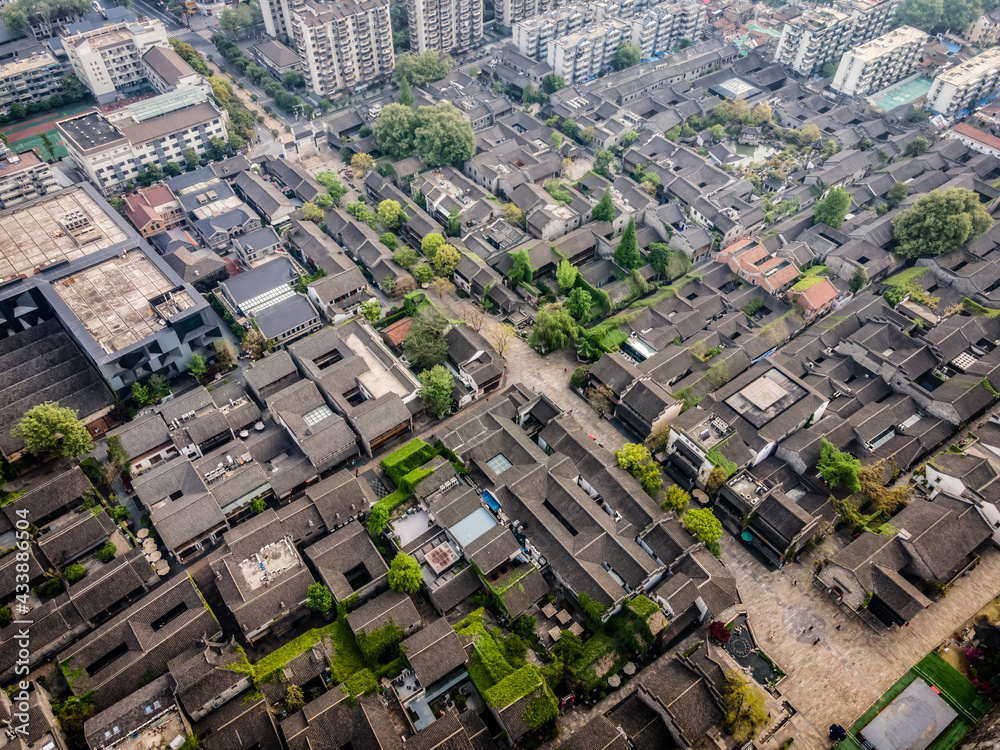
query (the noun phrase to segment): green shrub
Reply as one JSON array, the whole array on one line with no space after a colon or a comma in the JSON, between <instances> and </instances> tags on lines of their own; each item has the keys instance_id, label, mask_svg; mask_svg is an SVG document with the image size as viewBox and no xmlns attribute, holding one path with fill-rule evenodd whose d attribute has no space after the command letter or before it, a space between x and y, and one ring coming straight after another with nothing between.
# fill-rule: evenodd
<instances>
[{"instance_id":1,"label":"green shrub","mask_svg":"<svg viewBox=\"0 0 1000 750\"><path fill-rule=\"evenodd\" d=\"M107 563L114 559L117 549L116 545L114 543L108 542L97 553L97 557L100 562Z\"/></svg>"},{"instance_id":2,"label":"green shrub","mask_svg":"<svg viewBox=\"0 0 1000 750\"><path fill-rule=\"evenodd\" d=\"M341 687L344 692L353 699L363 694L368 695L377 693L378 688L378 684L374 675L369 669L361 669L343 683Z\"/></svg>"},{"instance_id":3,"label":"green shrub","mask_svg":"<svg viewBox=\"0 0 1000 750\"><path fill-rule=\"evenodd\" d=\"M68 584L72 585L81 580L86 576L87 572L83 565L77 564L71 564L63 572Z\"/></svg>"},{"instance_id":4,"label":"green shrub","mask_svg":"<svg viewBox=\"0 0 1000 750\"><path fill-rule=\"evenodd\" d=\"M436 456L436 452L432 446L418 438L413 440L392 453L381 461L382 468L399 489L402 478L415 469L419 468Z\"/></svg>"}]
</instances>

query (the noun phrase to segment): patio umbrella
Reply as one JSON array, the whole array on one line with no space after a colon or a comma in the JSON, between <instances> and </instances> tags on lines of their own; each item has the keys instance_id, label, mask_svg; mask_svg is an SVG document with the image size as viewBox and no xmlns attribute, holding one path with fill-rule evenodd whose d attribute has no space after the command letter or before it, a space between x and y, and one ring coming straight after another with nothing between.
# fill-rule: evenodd
<instances>
[{"instance_id":1,"label":"patio umbrella","mask_svg":"<svg viewBox=\"0 0 1000 750\"><path fill-rule=\"evenodd\" d=\"M747 531L743 531L741 534L742 539L747 542L752 542L753 536L751 532Z\"/></svg>"}]
</instances>

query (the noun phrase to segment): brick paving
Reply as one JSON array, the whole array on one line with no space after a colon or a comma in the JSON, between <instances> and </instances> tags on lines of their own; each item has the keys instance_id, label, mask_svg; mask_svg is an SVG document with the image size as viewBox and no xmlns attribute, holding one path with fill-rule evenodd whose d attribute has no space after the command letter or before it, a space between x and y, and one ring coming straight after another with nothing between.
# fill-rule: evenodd
<instances>
[{"instance_id":1,"label":"brick paving","mask_svg":"<svg viewBox=\"0 0 1000 750\"><path fill-rule=\"evenodd\" d=\"M797 710L795 742L796 748L829 748L828 729L835 722L848 727L909 669L955 631L997 594L997 582L1000 578L1000 550L990 547L977 568L954 585L948 596L915 617L909 628L894 628L881 637L855 616L845 611L812 584L814 556L775 572L766 570L736 539L723 539L724 563L735 574L751 626L761 647L787 675L778 686L785 699ZM778 732L768 745L778 745L789 733ZM821 643L812 645L818 636Z\"/></svg>"}]
</instances>

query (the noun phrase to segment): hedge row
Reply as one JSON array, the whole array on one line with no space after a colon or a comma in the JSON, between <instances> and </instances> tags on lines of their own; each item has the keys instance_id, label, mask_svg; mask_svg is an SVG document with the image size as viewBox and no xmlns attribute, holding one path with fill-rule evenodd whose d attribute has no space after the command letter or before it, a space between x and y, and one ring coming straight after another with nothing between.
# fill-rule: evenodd
<instances>
[{"instance_id":1,"label":"hedge row","mask_svg":"<svg viewBox=\"0 0 1000 750\"><path fill-rule=\"evenodd\" d=\"M385 457L381 462L382 467L398 489L404 476L436 457L437 453L433 447L421 439L417 438Z\"/></svg>"}]
</instances>

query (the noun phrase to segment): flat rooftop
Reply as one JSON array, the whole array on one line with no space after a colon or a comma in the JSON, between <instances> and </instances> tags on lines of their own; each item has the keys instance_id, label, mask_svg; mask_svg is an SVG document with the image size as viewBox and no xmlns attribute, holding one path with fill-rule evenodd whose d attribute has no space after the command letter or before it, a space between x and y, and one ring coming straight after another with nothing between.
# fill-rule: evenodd
<instances>
[{"instance_id":1,"label":"flat rooftop","mask_svg":"<svg viewBox=\"0 0 1000 750\"><path fill-rule=\"evenodd\" d=\"M174 285L141 251L133 250L54 282L52 286L106 353L110 353L121 350L150 336L163 328L166 317L194 306L195 302L184 289L174 291Z\"/></svg>"},{"instance_id":2,"label":"flat rooftop","mask_svg":"<svg viewBox=\"0 0 1000 750\"><path fill-rule=\"evenodd\" d=\"M782 372L776 369L771 369L736 393L726 399L725 403L741 415L749 422L759 429L796 403L807 394L806 389L794 382Z\"/></svg>"},{"instance_id":3,"label":"flat rooftop","mask_svg":"<svg viewBox=\"0 0 1000 750\"><path fill-rule=\"evenodd\" d=\"M92 112L70 119L59 121L56 126L67 138L71 139L77 148L82 151L100 148L125 139L124 135L118 127L110 122L100 112L92 111Z\"/></svg>"},{"instance_id":4,"label":"flat rooftop","mask_svg":"<svg viewBox=\"0 0 1000 750\"><path fill-rule=\"evenodd\" d=\"M979 55L937 74L936 78L940 81L958 86L963 85L982 75L1000 67L1000 48L992 48Z\"/></svg>"},{"instance_id":5,"label":"flat rooftop","mask_svg":"<svg viewBox=\"0 0 1000 750\"><path fill-rule=\"evenodd\" d=\"M959 715L924 680L917 678L859 733L877 750L925 750Z\"/></svg>"},{"instance_id":6,"label":"flat rooftop","mask_svg":"<svg viewBox=\"0 0 1000 750\"><path fill-rule=\"evenodd\" d=\"M254 591L277 581L287 571L291 573L298 569L303 563L290 543L283 539L265 547L239 564L239 569L250 590Z\"/></svg>"},{"instance_id":7,"label":"flat rooftop","mask_svg":"<svg viewBox=\"0 0 1000 750\"><path fill-rule=\"evenodd\" d=\"M127 240L127 235L101 207L82 188L72 188L0 214L0 279L17 274L31 275L33 269L62 261L71 261Z\"/></svg>"},{"instance_id":8,"label":"flat rooftop","mask_svg":"<svg viewBox=\"0 0 1000 750\"><path fill-rule=\"evenodd\" d=\"M394 393L404 398L410 394L409 390L388 370L383 362L353 332L342 339L352 352L362 358L368 367L369 371L360 375L357 379L375 399L387 394Z\"/></svg>"},{"instance_id":9,"label":"flat rooftop","mask_svg":"<svg viewBox=\"0 0 1000 750\"><path fill-rule=\"evenodd\" d=\"M923 31L907 26L902 26L855 48L853 52L854 59L865 61L870 61L878 58L894 50L912 43L921 43L930 38Z\"/></svg>"}]
</instances>

